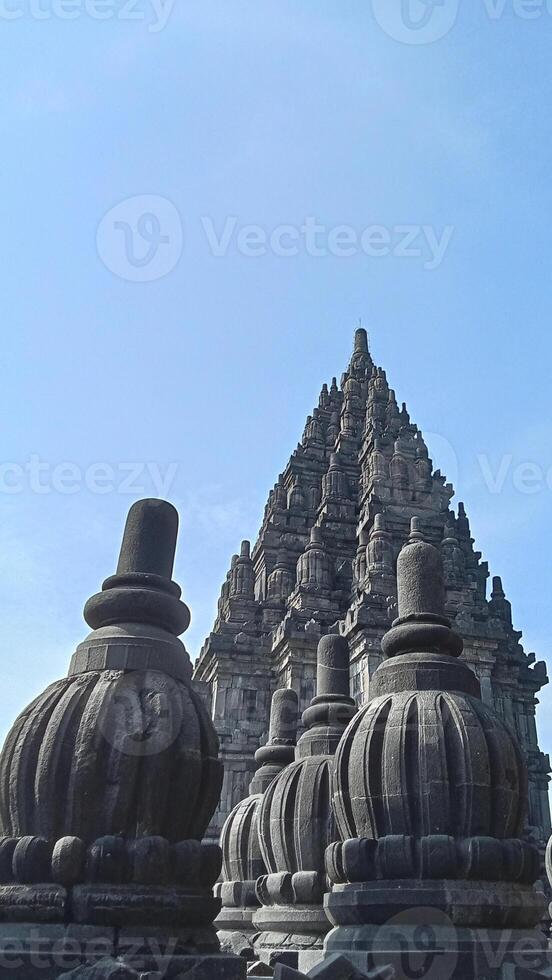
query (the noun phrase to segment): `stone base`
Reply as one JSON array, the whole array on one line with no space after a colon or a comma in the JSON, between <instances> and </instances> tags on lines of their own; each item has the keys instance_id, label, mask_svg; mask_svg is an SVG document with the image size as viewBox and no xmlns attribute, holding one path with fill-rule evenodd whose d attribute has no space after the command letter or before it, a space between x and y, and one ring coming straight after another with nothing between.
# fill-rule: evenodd
<instances>
[{"instance_id":1,"label":"stone base","mask_svg":"<svg viewBox=\"0 0 552 980\"><path fill-rule=\"evenodd\" d=\"M243 980L246 975L246 962L242 958L220 952L211 929L205 931L204 937L205 947L201 950L201 936L197 929L193 937L198 944L193 951L190 947L191 931L181 930L171 934L167 931L151 928L119 930L111 927L31 923L0 923L0 976L15 980L56 980L83 968L110 958L138 974L151 972L168 979L183 973L190 980Z\"/></svg>"},{"instance_id":2,"label":"stone base","mask_svg":"<svg viewBox=\"0 0 552 980\"><path fill-rule=\"evenodd\" d=\"M296 906L269 906L260 908L254 915L253 924L259 933L254 942L255 953L260 961L270 964L280 962L297 969L305 963L304 972L316 965L323 957L323 948L324 938L330 928L330 924L321 906L294 905Z\"/></svg>"},{"instance_id":3,"label":"stone base","mask_svg":"<svg viewBox=\"0 0 552 980\"><path fill-rule=\"evenodd\" d=\"M391 966L389 977L415 977L419 980L516 980L520 977L552 977L552 955L544 934L535 930L517 930L467 929L433 923L404 923L399 920L382 926L363 926L337 927L327 935L324 947L326 954L339 953L346 956L361 972Z\"/></svg>"},{"instance_id":4,"label":"stone base","mask_svg":"<svg viewBox=\"0 0 552 980\"><path fill-rule=\"evenodd\" d=\"M220 937L220 933L227 932L255 933L258 931L253 924L253 916L258 908L235 908L223 906L219 914L215 920L214 925L218 932Z\"/></svg>"}]
</instances>

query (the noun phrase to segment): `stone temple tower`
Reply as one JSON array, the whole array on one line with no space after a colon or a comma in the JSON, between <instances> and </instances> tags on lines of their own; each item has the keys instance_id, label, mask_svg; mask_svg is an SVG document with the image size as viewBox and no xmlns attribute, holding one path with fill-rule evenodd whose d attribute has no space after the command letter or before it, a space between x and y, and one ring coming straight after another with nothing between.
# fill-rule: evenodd
<instances>
[{"instance_id":1,"label":"stone temple tower","mask_svg":"<svg viewBox=\"0 0 552 980\"><path fill-rule=\"evenodd\" d=\"M351 692L360 707L370 699L372 678L381 660L381 641L396 616L396 562L409 533L412 518L417 518L425 539L441 551L445 573L446 614L464 641L463 658L478 677L483 699L515 733L524 753L529 771L529 827L543 845L551 833L548 797L549 759L539 751L535 719L536 695L548 681L545 664L524 651L500 577L494 577L489 597L489 569L476 549L463 503L451 510L454 489L433 465L421 432L411 420L405 404L399 405L383 369L373 363L365 329L355 333L353 355L340 383L324 384L301 440L270 493L255 547L244 541L222 587L216 621L195 665L195 686L208 700L212 718L219 735L225 771L222 798L210 832L216 837L232 808L245 796L255 768L254 754L268 727L270 697L275 689L289 687L297 692L302 712L315 694L316 652L320 637L331 631L344 634L350 646Z\"/></svg>"}]
</instances>

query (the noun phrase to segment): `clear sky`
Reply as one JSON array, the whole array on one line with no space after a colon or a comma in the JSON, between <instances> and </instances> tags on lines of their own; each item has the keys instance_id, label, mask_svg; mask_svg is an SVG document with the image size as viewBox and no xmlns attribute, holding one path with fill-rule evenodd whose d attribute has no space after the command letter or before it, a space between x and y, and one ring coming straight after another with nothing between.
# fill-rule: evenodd
<instances>
[{"instance_id":1,"label":"clear sky","mask_svg":"<svg viewBox=\"0 0 552 980\"><path fill-rule=\"evenodd\" d=\"M82 604L114 568L124 517L133 498L164 493L181 511L181 531L176 572L194 617L185 642L194 657L211 625L222 579L241 538L256 536L268 491L296 444L322 383L345 369L359 316L370 332L372 352L427 437L435 461L455 483L492 574L501 574L528 649L548 659L552 564L548 555L552 488L550 373L551 68L552 4L506 0L445 0L442 5L390 0L165 0L0 0L2 175L3 434L0 465L2 735L24 703L64 672L75 644L85 635ZM552 749L551 695L539 716L542 748Z\"/></svg>"}]
</instances>

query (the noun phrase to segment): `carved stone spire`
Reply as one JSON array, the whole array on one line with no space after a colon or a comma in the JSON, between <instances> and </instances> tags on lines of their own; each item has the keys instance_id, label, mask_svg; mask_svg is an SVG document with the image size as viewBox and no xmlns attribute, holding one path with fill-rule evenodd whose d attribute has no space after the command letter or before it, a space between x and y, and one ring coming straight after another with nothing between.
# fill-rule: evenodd
<instances>
[{"instance_id":1,"label":"carved stone spire","mask_svg":"<svg viewBox=\"0 0 552 980\"><path fill-rule=\"evenodd\" d=\"M497 576L493 578L493 589L490 603L489 604L492 615L506 624L512 626L512 609L511 604L506 598L501 578Z\"/></svg>"},{"instance_id":2,"label":"carved stone spire","mask_svg":"<svg viewBox=\"0 0 552 980\"><path fill-rule=\"evenodd\" d=\"M463 970L453 975L471 980L482 975L479 928L504 929L504 961L511 962L520 939L544 946L544 938L532 930L542 914L542 898L531 887L539 872L538 849L522 840L526 804L527 768L514 735L480 699L479 683L467 665L458 659L464 646L444 614L443 568L439 551L422 539L418 522L413 522L411 537L399 556L397 569L399 616L381 644L387 659L374 672L372 698L343 736L336 756L334 804L342 842L329 848L326 865L334 887L328 901L328 914L337 927L328 938L325 950L345 952L357 967L376 966L372 944L375 933L385 946L387 959L399 971L404 949L413 948L418 909L432 910L432 960L442 955L445 966L451 926L462 926ZM484 976L503 976L489 967Z\"/></svg>"},{"instance_id":3,"label":"carved stone spire","mask_svg":"<svg viewBox=\"0 0 552 980\"><path fill-rule=\"evenodd\" d=\"M386 527L384 514L376 514L367 549L367 572L370 590L371 592L386 596L395 591L394 577L395 573L394 566L394 555L392 539Z\"/></svg>"},{"instance_id":4,"label":"carved stone spire","mask_svg":"<svg viewBox=\"0 0 552 980\"><path fill-rule=\"evenodd\" d=\"M250 556L250 541L243 541L241 547L240 555L237 559L232 570L230 593L230 598L241 598L250 600L254 600L255 577L253 563Z\"/></svg>"},{"instance_id":5,"label":"carved stone spire","mask_svg":"<svg viewBox=\"0 0 552 980\"><path fill-rule=\"evenodd\" d=\"M281 549L278 553L276 564L268 579L267 586L267 601L284 602L294 589L296 582L296 574L292 563L288 557L285 550Z\"/></svg>"},{"instance_id":6,"label":"carved stone spire","mask_svg":"<svg viewBox=\"0 0 552 980\"><path fill-rule=\"evenodd\" d=\"M315 525L311 531L310 540L303 554L299 559L297 566L297 586L304 590L329 591L333 585L332 564L324 543L322 529Z\"/></svg>"}]
</instances>

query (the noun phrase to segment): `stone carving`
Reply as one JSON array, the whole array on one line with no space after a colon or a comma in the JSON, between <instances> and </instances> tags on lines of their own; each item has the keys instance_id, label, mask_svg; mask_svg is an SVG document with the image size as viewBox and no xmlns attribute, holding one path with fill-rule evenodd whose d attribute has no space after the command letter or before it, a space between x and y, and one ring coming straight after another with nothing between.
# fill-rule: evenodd
<instances>
[{"instance_id":1,"label":"stone carving","mask_svg":"<svg viewBox=\"0 0 552 980\"><path fill-rule=\"evenodd\" d=\"M248 599L254 599L254 594L255 578L253 566L250 555L250 541L242 542L240 555L236 560L231 574L230 597L242 597Z\"/></svg>"},{"instance_id":2,"label":"stone carving","mask_svg":"<svg viewBox=\"0 0 552 980\"><path fill-rule=\"evenodd\" d=\"M259 832L261 851L268 872L257 881L257 894L263 906L254 916L253 923L261 933L255 944L256 953L267 961L277 953L286 953L286 963L293 959L296 966L302 950L311 964L321 957L322 939L329 926L321 905L326 885L324 858L327 845L336 838L330 791L334 753L344 729L355 712L354 702L349 695L349 659L347 642L341 636L325 636L318 645L317 694L302 716L306 730L298 742L294 762L285 768L266 791L259 811Z\"/></svg>"},{"instance_id":3,"label":"stone carving","mask_svg":"<svg viewBox=\"0 0 552 980\"><path fill-rule=\"evenodd\" d=\"M408 536L411 516L418 517L431 543L443 549L447 585L446 610L464 636L464 658L482 680L484 698L516 732L529 768L529 825L537 830L542 849L552 832L548 799L549 759L539 748L534 714L539 690L547 682L546 667L525 653L500 587L487 597L488 567L475 547L464 505L459 503L457 517L450 505L454 490L438 470L434 472L425 441L389 386L384 371L372 362L365 330L356 331L353 355L339 389L335 377L312 414L325 431L325 445L309 440L299 455L292 455L271 496L252 555L255 575L255 600L221 600L224 615L220 614L195 666L194 677L202 694L210 695L212 717L221 736L225 775L221 804L209 833L216 839L229 812L247 793L259 740L267 728L270 696L276 688L292 686L300 695L300 709L304 711L314 693L317 641L338 623L350 645L352 694L360 706L370 698L373 675L381 659L381 641L393 617L396 598L395 559ZM375 524L383 514L389 554L382 563L391 569L383 575L379 556L368 575L365 549L373 531L378 549L383 541ZM308 546L313 525L323 527L323 548ZM355 424L346 435L340 431L341 411L346 408ZM324 486L331 492L316 508L312 490ZM300 561L303 584L296 589L295 568L307 548L311 554ZM245 687L252 710L244 710ZM294 581L280 559L285 555ZM393 456L394 481L389 471Z\"/></svg>"},{"instance_id":4,"label":"stone carving","mask_svg":"<svg viewBox=\"0 0 552 980\"><path fill-rule=\"evenodd\" d=\"M283 689L274 693L271 704L269 742L257 750L256 761L260 765L250 785L250 796L240 802L227 819L221 835L223 882L216 886L215 893L222 901L223 908L216 921L222 946L235 949L238 942L241 955L250 960L254 958L252 940L258 930L252 924L253 913L260 905L255 891L257 879L267 873L261 852L258 825L259 812L264 793L276 776L293 760L297 728L297 695L293 690Z\"/></svg>"},{"instance_id":5,"label":"stone carving","mask_svg":"<svg viewBox=\"0 0 552 980\"><path fill-rule=\"evenodd\" d=\"M92 630L73 655L67 678L54 683L20 715L7 738L0 761L0 944L15 934L28 936L22 959L28 958L25 978L39 977L53 951L59 959L67 943L69 959L87 958L89 938L104 939L103 955L114 958L114 967L133 969L137 949L143 953L150 939L171 952L164 957L194 978L209 961L213 977L241 978L245 972L240 960L222 955L212 922L221 906L211 893L221 867L221 851L216 845L200 843L219 797L222 776L217 736L200 697L190 687L191 663L179 636L191 620L179 587L171 580L179 517L171 505L154 499L135 503L128 515L117 571L85 605L85 617ZM44 956L35 970L31 953L37 930Z\"/></svg>"},{"instance_id":6,"label":"stone carving","mask_svg":"<svg viewBox=\"0 0 552 980\"><path fill-rule=\"evenodd\" d=\"M520 940L532 942L544 952L545 942L535 929L542 915L544 896L531 888L539 873L539 849L522 839L527 799L527 768L515 738L491 708L482 703L478 679L459 658L464 644L444 615L445 590L440 552L422 539L417 519L413 519L411 539L400 553L397 572L399 616L382 642L385 659L374 674L371 700L350 724L339 745L335 761L334 804L341 840L328 848L327 869L332 885L326 909L335 928L326 939L326 951L344 953L361 968L379 965L375 948L398 968L404 948L415 949L414 930L432 908L432 951L447 967L453 951L450 938L454 928L462 930L462 953L449 978L499 977ZM504 930L501 970L483 966L485 953L477 928Z\"/></svg>"},{"instance_id":7,"label":"stone carving","mask_svg":"<svg viewBox=\"0 0 552 980\"><path fill-rule=\"evenodd\" d=\"M325 546L322 529L314 525L311 531L310 540L304 552L299 559L297 566L297 586L305 590L330 590L333 584L332 563Z\"/></svg>"}]
</instances>

